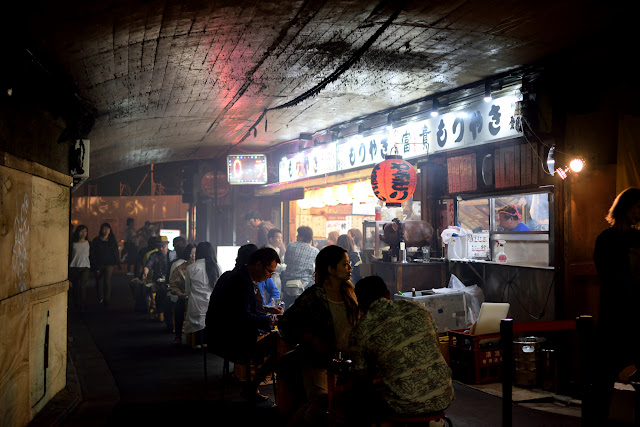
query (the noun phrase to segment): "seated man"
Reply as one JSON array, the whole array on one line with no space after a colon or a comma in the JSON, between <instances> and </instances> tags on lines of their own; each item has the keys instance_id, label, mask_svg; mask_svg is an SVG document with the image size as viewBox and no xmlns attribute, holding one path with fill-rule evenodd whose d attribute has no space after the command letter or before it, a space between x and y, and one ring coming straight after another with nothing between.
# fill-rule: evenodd
<instances>
[{"instance_id":1,"label":"seated man","mask_svg":"<svg viewBox=\"0 0 640 427\"><path fill-rule=\"evenodd\" d=\"M265 358L275 354L277 333L272 333L277 321L277 315L282 313L282 307L264 307L257 283L264 281L274 272L281 259L272 248L261 248L250 254L246 265L241 265L220 277L214 289L207 314L205 332L209 348L219 355L234 360L251 360L263 366L243 393L243 397L252 400L264 400L268 398L259 393L258 387L269 371L270 366L268 360L263 363Z\"/></svg>"},{"instance_id":2,"label":"seated man","mask_svg":"<svg viewBox=\"0 0 640 427\"><path fill-rule=\"evenodd\" d=\"M168 256L168 237L159 235L156 239L157 250L150 251L142 272L142 281L150 285L149 289L156 292L155 301L152 302L152 307L155 308L154 317L159 320L164 320L168 330L173 331L173 322L170 311L171 307L170 302L166 302L168 291L167 280L169 263Z\"/></svg>"},{"instance_id":3,"label":"seated man","mask_svg":"<svg viewBox=\"0 0 640 427\"><path fill-rule=\"evenodd\" d=\"M362 315L352 335L356 351L353 363L355 386L345 393L344 407L347 425L370 425L372 420L392 414L415 415L445 410L454 398L450 371L440 351L435 324L429 311L423 306L407 300L390 300L390 294L383 280L377 276L369 276L357 282L355 290Z\"/></svg>"}]
</instances>

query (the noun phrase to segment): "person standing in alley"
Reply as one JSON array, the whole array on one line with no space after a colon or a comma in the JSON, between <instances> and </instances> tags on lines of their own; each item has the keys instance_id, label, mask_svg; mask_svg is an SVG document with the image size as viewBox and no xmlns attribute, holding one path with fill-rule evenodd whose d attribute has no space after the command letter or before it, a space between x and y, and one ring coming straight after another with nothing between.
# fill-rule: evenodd
<instances>
[{"instance_id":1,"label":"person standing in alley","mask_svg":"<svg viewBox=\"0 0 640 427\"><path fill-rule=\"evenodd\" d=\"M354 250L357 252L361 252L362 250L362 243L363 237L361 229L353 228L348 230L347 234L353 238L355 246Z\"/></svg>"},{"instance_id":2,"label":"person standing in alley","mask_svg":"<svg viewBox=\"0 0 640 427\"><path fill-rule=\"evenodd\" d=\"M75 307L82 312L86 312L86 287L88 280L91 266L90 261L90 244L87 239L88 233L88 228L84 225L78 225L73 234L70 262L70 272L69 277L73 287L73 299Z\"/></svg>"},{"instance_id":3,"label":"person standing in alley","mask_svg":"<svg viewBox=\"0 0 640 427\"><path fill-rule=\"evenodd\" d=\"M187 295L185 287L186 273L186 268L194 263L196 259L196 246L192 244L187 244L181 253L181 257L174 262L171 267L169 285L170 291L175 300L174 309L174 331L175 333L174 344L182 344L182 336L187 300Z\"/></svg>"},{"instance_id":4,"label":"person standing in alley","mask_svg":"<svg viewBox=\"0 0 640 427\"><path fill-rule=\"evenodd\" d=\"M136 258L138 250L138 240L139 236L136 232L134 225L134 218L127 218L126 222L127 226L124 233L124 245L121 258L122 262L126 262L127 268L126 275L134 275L133 268L135 265Z\"/></svg>"},{"instance_id":5,"label":"person standing in alley","mask_svg":"<svg viewBox=\"0 0 640 427\"><path fill-rule=\"evenodd\" d=\"M636 339L630 338L626 325L635 325L637 304L640 299L640 231L636 228L640 221L640 188L627 188L618 195L611 206L605 219L611 225L599 234L596 240L594 251L594 261L601 284L599 312L596 328L596 341L593 347L593 381L585 399L585 420L589 426L605 426L616 381L624 383L640 383L640 346ZM615 350L611 349L611 343L615 343Z\"/></svg>"},{"instance_id":6,"label":"person standing in alley","mask_svg":"<svg viewBox=\"0 0 640 427\"><path fill-rule=\"evenodd\" d=\"M148 241L150 237L155 236L155 234L150 222L151 221L145 221L144 226L138 229L136 233L140 236L138 242L139 246L139 250L144 248Z\"/></svg>"},{"instance_id":7,"label":"person standing in alley","mask_svg":"<svg viewBox=\"0 0 640 427\"><path fill-rule=\"evenodd\" d=\"M109 306L111 295L111 280L114 266L120 266L118 246L109 223L103 223L100 228L99 235L92 240L90 253L91 267L95 274L99 302L106 308Z\"/></svg>"},{"instance_id":8,"label":"person standing in alley","mask_svg":"<svg viewBox=\"0 0 640 427\"><path fill-rule=\"evenodd\" d=\"M257 238L256 245L260 248L269 244L268 234L270 230L275 228L275 225L269 221L261 219L260 213L255 210L251 210L245 215L245 219L250 226L257 229ZM284 244L281 241L278 247L280 248L280 253L284 254L285 250Z\"/></svg>"},{"instance_id":9,"label":"person standing in alley","mask_svg":"<svg viewBox=\"0 0 640 427\"><path fill-rule=\"evenodd\" d=\"M206 325L206 317L211 295L221 273L218 265L213 247L210 242L201 242L196 246L195 262L187 267L185 277L185 290L188 300L185 322L185 333L195 333L195 348L200 348L203 344L205 346L203 332Z\"/></svg>"},{"instance_id":10,"label":"person standing in alley","mask_svg":"<svg viewBox=\"0 0 640 427\"><path fill-rule=\"evenodd\" d=\"M302 226L297 229L297 238L295 242L290 243L287 247L285 258L286 269L282 276L282 293L287 309L303 291L313 283L313 277L316 257L319 252L317 248L312 246L313 236L313 232L311 228L307 226Z\"/></svg>"}]
</instances>

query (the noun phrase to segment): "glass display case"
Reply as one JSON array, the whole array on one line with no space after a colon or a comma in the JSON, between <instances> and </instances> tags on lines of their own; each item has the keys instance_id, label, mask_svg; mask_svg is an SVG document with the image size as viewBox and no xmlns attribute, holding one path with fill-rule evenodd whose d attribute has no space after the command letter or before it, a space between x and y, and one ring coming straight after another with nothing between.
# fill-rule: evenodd
<instances>
[{"instance_id":1,"label":"glass display case","mask_svg":"<svg viewBox=\"0 0 640 427\"><path fill-rule=\"evenodd\" d=\"M365 220L363 223L363 244L362 253L364 257L363 262L369 263L375 260L382 259L382 251L385 251L389 249L389 245L384 242L380 241L379 237L383 232L383 228L385 224L389 223L389 221L377 221Z\"/></svg>"},{"instance_id":2,"label":"glass display case","mask_svg":"<svg viewBox=\"0 0 640 427\"><path fill-rule=\"evenodd\" d=\"M553 194L549 192L532 192L488 197L464 198L458 198L456 209L456 222L464 229L470 230L476 233L489 233L491 249L489 260L494 261L500 240L507 255L508 263L516 263L547 266L552 265L553 243L553 230L551 226L553 222Z\"/></svg>"}]
</instances>

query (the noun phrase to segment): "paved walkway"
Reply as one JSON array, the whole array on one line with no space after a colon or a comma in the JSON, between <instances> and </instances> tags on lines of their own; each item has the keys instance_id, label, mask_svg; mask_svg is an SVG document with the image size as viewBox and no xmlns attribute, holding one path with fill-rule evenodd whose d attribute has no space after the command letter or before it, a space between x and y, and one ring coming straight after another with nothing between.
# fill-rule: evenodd
<instances>
[{"instance_id":1,"label":"paved walkway","mask_svg":"<svg viewBox=\"0 0 640 427\"><path fill-rule=\"evenodd\" d=\"M173 335L167 332L163 323L150 320L147 316L133 311L133 302L128 286L129 276L116 273L113 280L112 304L108 311L93 303L86 314L69 311L69 349L68 386L38 416L31 425L97 426L150 425L159 426L181 424L202 421L221 426L250 423L257 423L263 427L284 425L273 402L272 386L263 386L261 391L272 398L269 402L255 406L246 403L239 395L240 388L237 384L230 387L222 401L221 388L222 359L208 354L208 380L205 386L202 352L183 345L172 345ZM455 382L456 399L446 413L457 427L501 426L501 399ZM513 409L514 426L580 426L579 418L536 410L515 405ZM96 301L95 288L90 280L89 301Z\"/></svg>"}]
</instances>

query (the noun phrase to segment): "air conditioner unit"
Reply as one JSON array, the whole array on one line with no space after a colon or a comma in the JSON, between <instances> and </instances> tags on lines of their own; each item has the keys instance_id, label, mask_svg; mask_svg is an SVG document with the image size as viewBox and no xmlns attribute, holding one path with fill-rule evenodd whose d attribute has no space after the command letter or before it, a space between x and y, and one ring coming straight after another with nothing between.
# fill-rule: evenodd
<instances>
[{"instance_id":1,"label":"air conditioner unit","mask_svg":"<svg viewBox=\"0 0 640 427\"><path fill-rule=\"evenodd\" d=\"M86 139L76 140L71 150L70 161L70 173L73 179L73 190L77 189L83 182L89 178L90 140Z\"/></svg>"}]
</instances>

